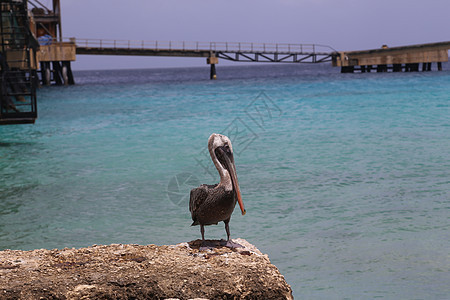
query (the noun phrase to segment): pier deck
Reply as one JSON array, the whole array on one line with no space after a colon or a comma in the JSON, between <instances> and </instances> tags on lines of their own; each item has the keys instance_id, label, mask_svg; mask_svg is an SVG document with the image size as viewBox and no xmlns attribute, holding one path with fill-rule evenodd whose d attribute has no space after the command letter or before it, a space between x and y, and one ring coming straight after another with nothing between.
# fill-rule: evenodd
<instances>
[{"instance_id":1,"label":"pier deck","mask_svg":"<svg viewBox=\"0 0 450 300\"><path fill-rule=\"evenodd\" d=\"M388 48L386 45L382 48L362 51L353 51L339 52L333 59L333 66L341 67L343 73L351 73L358 69L362 72L370 71L372 68L376 68L378 72L386 72L389 68L395 72L399 72L403 70L408 71L418 71L422 62L422 71L431 71L431 63L437 63L438 70L442 70L442 62L448 62L448 51L450 48L450 41L445 42L422 44Z\"/></svg>"},{"instance_id":2,"label":"pier deck","mask_svg":"<svg viewBox=\"0 0 450 300\"><path fill-rule=\"evenodd\" d=\"M310 44L286 44L264 43L214 42L176 42L170 41L166 42L156 41L138 41L116 40L90 39L71 39L76 45L76 53L81 55L85 54L90 55L125 55L148 56L163 56L219 58L234 61L257 62L317 63L327 61L331 61L333 54L337 52L329 46Z\"/></svg>"},{"instance_id":3,"label":"pier deck","mask_svg":"<svg viewBox=\"0 0 450 300\"><path fill-rule=\"evenodd\" d=\"M388 48L386 45L379 49L360 51L349 51L339 52L328 46L311 44L284 44L262 43L239 43L217 42L204 43L198 42L180 42L138 41L91 39L71 39L76 46L76 54L101 55L121 55L154 56L199 57L207 57L207 63L211 65L211 79L215 78L215 66L218 62L219 58L232 61L243 62L301 63L319 63L331 61L333 66L341 68L341 73L351 73L355 71L368 72L375 70L379 72L386 72L390 69L394 72L407 71L418 71L421 63L423 71L430 71L432 63L437 63L437 70L442 70L442 62L448 61L448 49L450 49L450 42L441 42Z\"/></svg>"}]
</instances>

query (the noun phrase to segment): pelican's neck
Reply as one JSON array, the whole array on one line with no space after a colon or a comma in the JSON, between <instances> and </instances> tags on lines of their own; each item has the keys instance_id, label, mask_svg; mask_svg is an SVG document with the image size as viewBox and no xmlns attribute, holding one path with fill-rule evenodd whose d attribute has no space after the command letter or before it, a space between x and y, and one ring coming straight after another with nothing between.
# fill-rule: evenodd
<instances>
[{"instance_id":1,"label":"pelican's neck","mask_svg":"<svg viewBox=\"0 0 450 300\"><path fill-rule=\"evenodd\" d=\"M209 148L210 155L213 162L220 175L220 181L219 186L223 186L227 192L233 190L232 182L231 177L228 171L219 161L216 155L214 150L211 148Z\"/></svg>"}]
</instances>

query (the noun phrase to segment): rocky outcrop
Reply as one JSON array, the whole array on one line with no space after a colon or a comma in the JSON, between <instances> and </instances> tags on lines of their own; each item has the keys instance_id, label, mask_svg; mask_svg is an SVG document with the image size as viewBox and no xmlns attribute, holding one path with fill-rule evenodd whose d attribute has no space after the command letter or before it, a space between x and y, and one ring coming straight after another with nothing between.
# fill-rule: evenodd
<instances>
[{"instance_id":1,"label":"rocky outcrop","mask_svg":"<svg viewBox=\"0 0 450 300\"><path fill-rule=\"evenodd\" d=\"M180 299L292 299L291 289L276 267L270 263L269 258L243 239L233 240L245 247L232 249L220 246L218 241L215 248L199 252L200 240L171 246L141 245L128 245L116 244L76 249L19 251L15 250L0 251L0 299L167 299L171 298Z\"/></svg>"}]
</instances>

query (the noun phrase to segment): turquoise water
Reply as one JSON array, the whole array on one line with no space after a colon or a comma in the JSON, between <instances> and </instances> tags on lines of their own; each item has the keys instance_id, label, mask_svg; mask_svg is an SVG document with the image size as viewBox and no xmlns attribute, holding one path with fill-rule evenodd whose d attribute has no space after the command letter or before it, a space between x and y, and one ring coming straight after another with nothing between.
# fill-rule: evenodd
<instances>
[{"instance_id":1,"label":"turquoise water","mask_svg":"<svg viewBox=\"0 0 450 300\"><path fill-rule=\"evenodd\" d=\"M199 227L192 227L188 207L189 190L200 183L217 183L219 178L206 152L207 139L212 132L225 133L232 139L237 170L247 215L242 217L237 210L231 221L231 236L245 238L266 253L292 286L295 297L309 299L445 299L450 293L450 65L444 64L444 72L365 74L343 74L327 65L312 66L266 65L218 67L218 81L209 81L209 68L75 72L77 85L68 87L43 87L38 92L38 119L35 125L0 126L0 249L21 249L79 247L109 243L172 244L200 238ZM223 225L206 227L206 239L226 238Z\"/></svg>"}]
</instances>

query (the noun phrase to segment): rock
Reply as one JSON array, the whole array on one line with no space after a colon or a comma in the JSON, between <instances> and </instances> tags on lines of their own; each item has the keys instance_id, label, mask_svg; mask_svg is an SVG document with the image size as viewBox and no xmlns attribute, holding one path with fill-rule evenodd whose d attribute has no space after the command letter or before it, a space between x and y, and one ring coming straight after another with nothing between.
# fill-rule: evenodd
<instances>
[{"instance_id":1,"label":"rock","mask_svg":"<svg viewBox=\"0 0 450 300\"><path fill-rule=\"evenodd\" d=\"M241 244L243 248L230 249L222 246L220 241L209 241L215 248L199 252L200 240L170 246L113 244L108 246L95 245L87 248L75 249L63 249L23 251L11 250L0 251L0 299L175 299L293 299L291 289L276 267L270 263L268 256L263 254L254 246L242 239L235 239L234 242Z\"/></svg>"}]
</instances>

